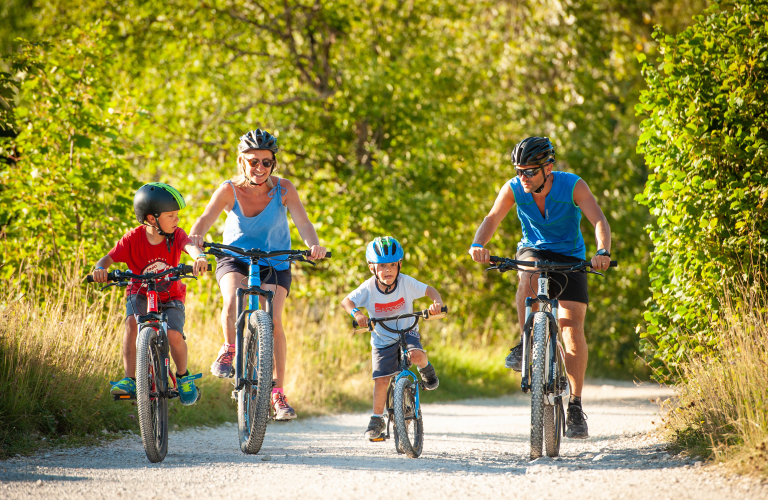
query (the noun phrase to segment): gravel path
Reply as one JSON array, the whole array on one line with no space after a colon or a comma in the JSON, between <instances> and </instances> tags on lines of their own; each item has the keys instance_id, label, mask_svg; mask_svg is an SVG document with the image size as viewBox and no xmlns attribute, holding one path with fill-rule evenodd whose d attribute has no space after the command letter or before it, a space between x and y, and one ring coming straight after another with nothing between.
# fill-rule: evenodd
<instances>
[{"instance_id":1,"label":"gravel path","mask_svg":"<svg viewBox=\"0 0 768 500\"><path fill-rule=\"evenodd\" d=\"M411 460L395 453L393 441L370 443L361 436L370 417L365 413L302 419L286 424L270 424L261 454L254 456L243 455L236 446L237 430L233 425L171 433L167 459L159 465L148 463L138 436L129 436L101 447L67 450L0 462L0 498L89 498L155 498L160 499L221 498L249 499L340 498L390 499L409 494L413 498L542 498L555 494L574 499L719 499L768 499L768 486L749 479L724 477L716 468L669 456L653 432L657 408L650 400L671 395L669 389L621 383L588 386L583 393L591 438L585 441L564 440L560 458L528 461L529 398L523 395L424 406L425 442L422 458Z\"/></svg>"}]
</instances>

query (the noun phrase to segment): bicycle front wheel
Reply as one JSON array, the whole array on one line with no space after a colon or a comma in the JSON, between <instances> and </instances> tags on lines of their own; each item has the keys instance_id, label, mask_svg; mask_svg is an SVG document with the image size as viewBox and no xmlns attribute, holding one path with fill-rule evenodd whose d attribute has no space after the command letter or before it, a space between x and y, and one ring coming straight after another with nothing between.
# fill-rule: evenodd
<instances>
[{"instance_id":1,"label":"bicycle front wheel","mask_svg":"<svg viewBox=\"0 0 768 500\"><path fill-rule=\"evenodd\" d=\"M416 384L407 377L403 377L395 384L393 401L394 403L395 431L397 436L397 442L401 451L411 458L418 458L422 452L423 444L423 423L421 413L417 416L416 399L415 395L417 390Z\"/></svg>"},{"instance_id":2,"label":"bicycle front wheel","mask_svg":"<svg viewBox=\"0 0 768 500\"><path fill-rule=\"evenodd\" d=\"M549 333L549 323L546 314L537 311L534 318L533 327L531 374L531 427L530 442L531 446L530 455L531 461L542 456L543 439L545 384L546 344Z\"/></svg>"},{"instance_id":3,"label":"bicycle front wheel","mask_svg":"<svg viewBox=\"0 0 768 500\"><path fill-rule=\"evenodd\" d=\"M555 381L554 394L554 405L544 405L544 431L546 454L550 457L555 457L559 456L559 449L564 431L565 421L563 403L563 395L568 390L568 385L562 349L558 341L553 347L555 355L553 380Z\"/></svg>"},{"instance_id":4,"label":"bicycle front wheel","mask_svg":"<svg viewBox=\"0 0 768 500\"><path fill-rule=\"evenodd\" d=\"M158 344L158 331L151 327L146 327L141 329L137 337L136 388L137 405L140 429L143 445L148 459L154 463L162 461L166 456L168 444L168 400L164 395L167 388L161 375L164 368L163 354Z\"/></svg>"},{"instance_id":5,"label":"bicycle front wheel","mask_svg":"<svg viewBox=\"0 0 768 500\"><path fill-rule=\"evenodd\" d=\"M270 400L272 389L273 343L273 325L271 316L265 310L258 310L251 314L244 342L243 365L245 369L245 384L238 394L238 430L241 451L248 454L255 454L259 452L263 442L270 413Z\"/></svg>"}]
</instances>

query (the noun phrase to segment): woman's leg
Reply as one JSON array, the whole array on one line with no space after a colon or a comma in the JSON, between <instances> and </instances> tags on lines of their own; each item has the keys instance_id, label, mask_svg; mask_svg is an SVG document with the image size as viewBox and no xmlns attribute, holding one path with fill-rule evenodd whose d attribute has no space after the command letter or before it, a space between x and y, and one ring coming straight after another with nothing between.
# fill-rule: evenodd
<instances>
[{"instance_id":1,"label":"woman's leg","mask_svg":"<svg viewBox=\"0 0 768 500\"><path fill-rule=\"evenodd\" d=\"M287 343L283 327L282 318L283 311L288 293L286 289L281 286L271 284L269 285L262 285L262 289L274 292L273 301L273 333L274 341L273 345L274 353L274 376L276 387L282 389L285 379L285 374L287 351ZM263 310L266 306L266 300L260 296L260 304Z\"/></svg>"},{"instance_id":2,"label":"woman's leg","mask_svg":"<svg viewBox=\"0 0 768 500\"><path fill-rule=\"evenodd\" d=\"M246 288L245 281L246 276L237 272L230 272L221 277L219 284L223 299L223 305L221 315L221 321L225 343L234 344L236 335L235 324L237 311L236 310L237 303L236 290L239 288Z\"/></svg>"}]
</instances>

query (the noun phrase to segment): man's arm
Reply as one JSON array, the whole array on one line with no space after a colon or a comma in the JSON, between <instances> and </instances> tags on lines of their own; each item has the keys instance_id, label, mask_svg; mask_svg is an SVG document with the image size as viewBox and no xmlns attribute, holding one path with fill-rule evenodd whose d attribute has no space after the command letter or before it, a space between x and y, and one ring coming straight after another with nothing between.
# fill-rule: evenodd
<instances>
[{"instance_id":1,"label":"man's arm","mask_svg":"<svg viewBox=\"0 0 768 500\"><path fill-rule=\"evenodd\" d=\"M587 219L592 223L595 228L595 236L597 249L604 249L610 253L611 247L611 236L610 227L606 218L584 180L580 178L575 187L573 193L573 199L582 211ZM608 268L611 260L609 256L594 256L592 259L592 267L596 270L604 270Z\"/></svg>"},{"instance_id":2,"label":"man's arm","mask_svg":"<svg viewBox=\"0 0 768 500\"><path fill-rule=\"evenodd\" d=\"M486 245L490 240L498 227L514 204L514 194L508 182L503 185L492 208L479 227L474 237L473 244ZM481 247L470 247L469 252L475 262L486 264L490 262L490 251Z\"/></svg>"}]
</instances>

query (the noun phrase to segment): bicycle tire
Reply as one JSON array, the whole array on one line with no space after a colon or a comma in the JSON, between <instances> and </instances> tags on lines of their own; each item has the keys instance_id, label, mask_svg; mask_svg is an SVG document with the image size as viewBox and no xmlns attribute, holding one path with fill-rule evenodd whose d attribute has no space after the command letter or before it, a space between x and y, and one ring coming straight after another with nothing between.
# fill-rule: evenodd
<instances>
[{"instance_id":1,"label":"bicycle tire","mask_svg":"<svg viewBox=\"0 0 768 500\"><path fill-rule=\"evenodd\" d=\"M396 382L394 392L395 431L397 434L400 447L404 454L410 458L418 458L422 452L423 444L423 423L421 414L416 418L415 416L416 404L414 392L415 390L413 381L406 376Z\"/></svg>"},{"instance_id":2,"label":"bicycle tire","mask_svg":"<svg viewBox=\"0 0 768 500\"><path fill-rule=\"evenodd\" d=\"M531 374L531 407L530 460L542 457L544 420L545 376L546 342L549 331L549 324L548 317L543 312L537 312L534 317L533 328Z\"/></svg>"},{"instance_id":3,"label":"bicycle tire","mask_svg":"<svg viewBox=\"0 0 768 500\"><path fill-rule=\"evenodd\" d=\"M270 415L270 401L272 389L273 345L273 326L271 317L265 310L259 310L252 313L249 319L246 335L244 341L243 365L245 369L245 378L249 381L254 381L257 385L247 384L238 392L238 431L241 452L248 454L258 454L262 445Z\"/></svg>"},{"instance_id":4,"label":"bicycle tire","mask_svg":"<svg viewBox=\"0 0 768 500\"><path fill-rule=\"evenodd\" d=\"M561 442L562 414L561 377L565 375L564 362L558 345L551 346L551 338L548 337L547 350L553 349L555 353L553 379L554 383L553 392L553 405L548 404L548 397L545 401L544 410L544 432L545 450L548 457L558 457Z\"/></svg>"},{"instance_id":5,"label":"bicycle tire","mask_svg":"<svg viewBox=\"0 0 768 500\"><path fill-rule=\"evenodd\" d=\"M153 464L164 460L167 453L168 443L168 398L157 396L151 397L150 393L164 393L166 388L160 375L161 371L164 367L161 351L157 344L158 336L156 330L150 326L140 329L137 339L136 382L136 395L140 429L143 444L147 457Z\"/></svg>"}]
</instances>

